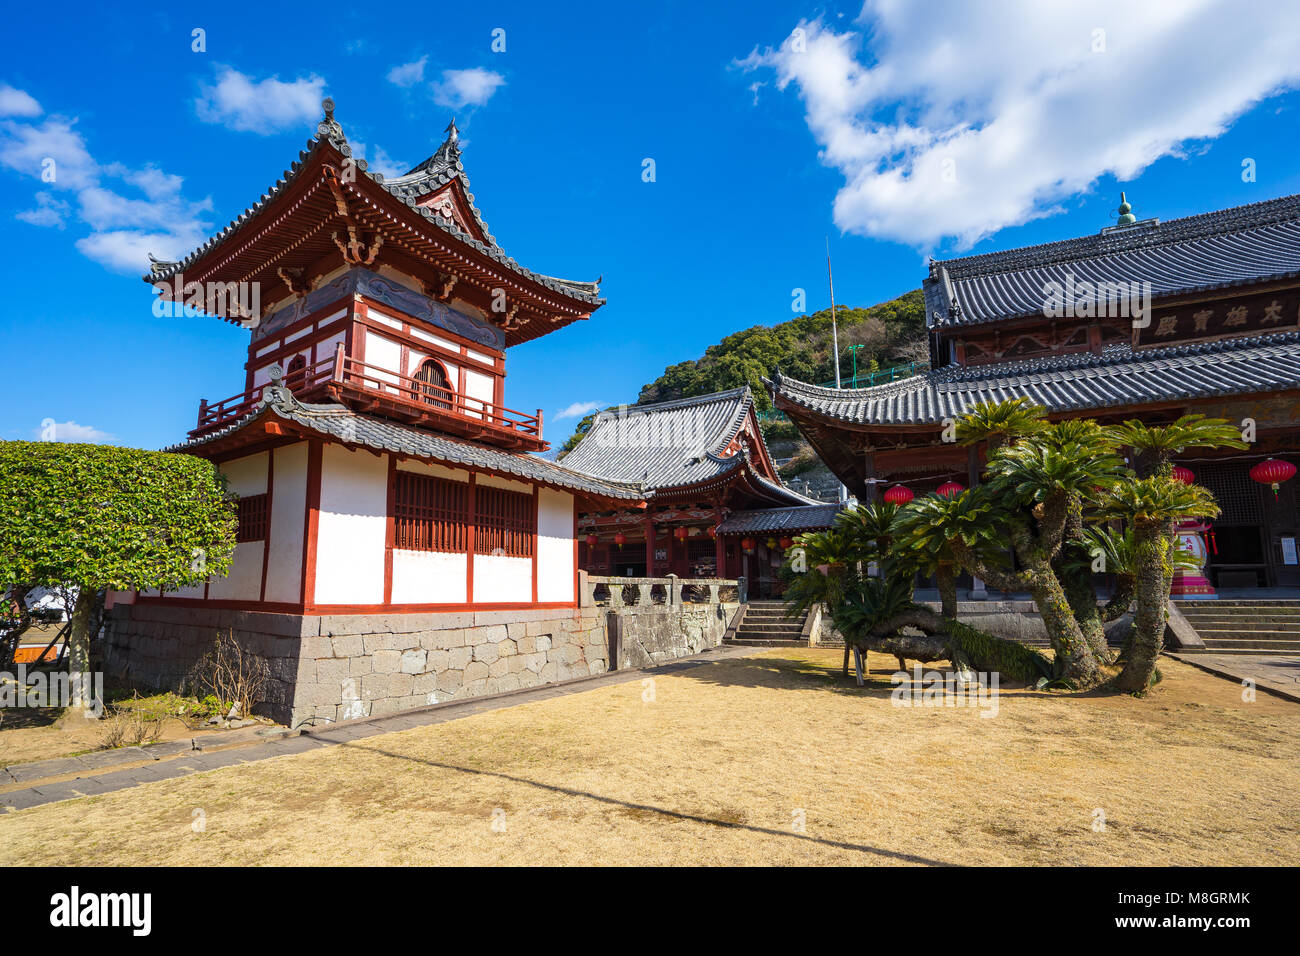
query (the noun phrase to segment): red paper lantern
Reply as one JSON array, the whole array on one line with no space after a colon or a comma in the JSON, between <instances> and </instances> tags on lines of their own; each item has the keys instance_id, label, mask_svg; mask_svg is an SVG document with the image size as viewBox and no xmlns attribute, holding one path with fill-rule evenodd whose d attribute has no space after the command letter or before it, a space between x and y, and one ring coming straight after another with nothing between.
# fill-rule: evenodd
<instances>
[{"instance_id":1,"label":"red paper lantern","mask_svg":"<svg viewBox=\"0 0 1300 956\"><path fill-rule=\"evenodd\" d=\"M1193 484L1195 479L1195 474L1188 468L1179 465L1172 468L1172 476L1175 480L1187 485Z\"/></svg>"},{"instance_id":2,"label":"red paper lantern","mask_svg":"<svg viewBox=\"0 0 1300 956\"><path fill-rule=\"evenodd\" d=\"M955 497L964 491L966 487L956 482L950 481L939 486L936 490L936 494L942 497Z\"/></svg>"},{"instance_id":3,"label":"red paper lantern","mask_svg":"<svg viewBox=\"0 0 1300 956\"><path fill-rule=\"evenodd\" d=\"M586 537L586 542L589 548L594 548L598 542L598 538L596 534L592 533Z\"/></svg>"},{"instance_id":4,"label":"red paper lantern","mask_svg":"<svg viewBox=\"0 0 1300 956\"><path fill-rule=\"evenodd\" d=\"M1269 484L1277 498L1280 483L1289 480L1295 475L1297 470L1295 465L1289 462L1270 458L1254 466L1249 473L1250 477L1255 481L1262 484Z\"/></svg>"},{"instance_id":5,"label":"red paper lantern","mask_svg":"<svg viewBox=\"0 0 1300 956\"><path fill-rule=\"evenodd\" d=\"M621 530L614 535L614 541L619 548L620 548L626 543L627 537Z\"/></svg>"},{"instance_id":6,"label":"red paper lantern","mask_svg":"<svg viewBox=\"0 0 1300 956\"><path fill-rule=\"evenodd\" d=\"M673 532L675 537L680 541L685 541L689 533L687 528L683 526L679 526Z\"/></svg>"},{"instance_id":7,"label":"red paper lantern","mask_svg":"<svg viewBox=\"0 0 1300 956\"><path fill-rule=\"evenodd\" d=\"M793 540L789 537L783 537L780 541L780 545L783 550L787 550L794 544Z\"/></svg>"},{"instance_id":8,"label":"red paper lantern","mask_svg":"<svg viewBox=\"0 0 1300 956\"><path fill-rule=\"evenodd\" d=\"M708 535L712 538L716 539L718 532L717 526L710 526L707 530Z\"/></svg>"},{"instance_id":9,"label":"red paper lantern","mask_svg":"<svg viewBox=\"0 0 1300 956\"><path fill-rule=\"evenodd\" d=\"M751 538L744 538L741 542L742 549L748 552L752 552L756 545L755 541Z\"/></svg>"},{"instance_id":10,"label":"red paper lantern","mask_svg":"<svg viewBox=\"0 0 1300 956\"><path fill-rule=\"evenodd\" d=\"M895 485L885 492L883 497L885 502L901 506L906 504L913 500L914 494L910 488L902 485Z\"/></svg>"}]
</instances>

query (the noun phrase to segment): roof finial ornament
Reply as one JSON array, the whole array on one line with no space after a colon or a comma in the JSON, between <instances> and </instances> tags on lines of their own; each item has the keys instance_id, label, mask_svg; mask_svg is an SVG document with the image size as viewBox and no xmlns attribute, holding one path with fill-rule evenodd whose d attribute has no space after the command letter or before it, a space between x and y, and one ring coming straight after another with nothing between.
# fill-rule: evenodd
<instances>
[{"instance_id":1,"label":"roof finial ornament","mask_svg":"<svg viewBox=\"0 0 1300 956\"><path fill-rule=\"evenodd\" d=\"M341 127L334 117L335 104L332 98L326 97L322 102L322 107L324 111L324 119L318 124L317 133L319 138L332 140L338 143L345 143L346 139Z\"/></svg>"},{"instance_id":2,"label":"roof finial ornament","mask_svg":"<svg viewBox=\"0 0 1300 956\"><path fill-rule=\"evenodd\" d=\"M454 115L445 130L448 141L454 143L458 141L458 129L456 124Z\"/></svg>"},{"instance_id":3,"label":"roof finial ornament","mask_svg":"<svg viewBox=\"0 0 1300 956\"><path fill-rule=\"evenodd\" d=\"M1122 226L1132 224L1136 221L1136 217L1133 213L1131 204L1129 204L1126 198L1126 193L1121 191L1121 202L1118 208L1118 218L1117 223Z\"/></svg>"}]
</instances>

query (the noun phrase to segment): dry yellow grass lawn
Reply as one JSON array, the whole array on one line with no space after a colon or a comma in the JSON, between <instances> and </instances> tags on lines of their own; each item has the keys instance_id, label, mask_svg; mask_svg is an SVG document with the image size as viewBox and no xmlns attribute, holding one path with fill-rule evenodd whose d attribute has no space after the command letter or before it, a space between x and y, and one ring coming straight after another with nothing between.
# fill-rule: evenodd
<instances>
[{"instance_id":1,"label":"dry yellow grass lawn","mask_svg":"<svg viewBox=\"0 0 1300 956\"><path fill-rule=\"evenodd\" d=\"M895 864L1300 864L1300 706L1264 695L1246 704L1235 685L1173 661L1163 663L1166 680L1148 700L1004 690L997 717L981 718L974 709L896 708L889 701L892 658L872 656L874 686L860 689L838 677L839 652L815 649L710 664L654 680L654 700L634 682L112 794L0 816L0 863L160 864ZM205 811L206 832L190 829L195 808ZM1105 830L1093 830L1097 809L1105 812Z\"/></svg>"}]
</instances>

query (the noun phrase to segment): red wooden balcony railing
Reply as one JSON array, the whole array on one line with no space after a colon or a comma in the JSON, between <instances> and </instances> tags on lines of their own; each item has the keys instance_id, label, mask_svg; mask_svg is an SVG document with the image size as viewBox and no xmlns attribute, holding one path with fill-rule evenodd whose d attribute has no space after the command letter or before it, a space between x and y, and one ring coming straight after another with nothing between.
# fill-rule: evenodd
<instances>
[{"instance_id":1,"label":"red wooden balcony railing","mask_svg":"<svg viewBox=\"0 0 1300 956\"><path fill-rule=\"evenodd\" d=\"M300 401L333 400L343 402L357 411L412 424L418 424L492 444L538 450L547 447L542 438L542 411L529 415L368 364L346 355L341 344L334 357L285 375L284 383ZM189 433L191 438L202 436L236 421L260 405L263 385L215 403L201 401L196 428Z\"/></svg>"}]
</instances>

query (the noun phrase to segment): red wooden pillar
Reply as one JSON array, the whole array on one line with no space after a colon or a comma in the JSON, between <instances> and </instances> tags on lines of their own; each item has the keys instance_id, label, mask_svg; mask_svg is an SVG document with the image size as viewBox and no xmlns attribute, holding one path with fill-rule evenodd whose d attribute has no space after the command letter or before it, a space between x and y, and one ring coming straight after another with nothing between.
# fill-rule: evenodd
<instances>
[{"instance_id":1,"label":"red wooden pillar","mask_svg":"<svg viewBox=\"0 0 1300 956\"><path fill-rule=\"evenodd\" d=\"M645 563L646 569L645 573L647 577L656 577L655 557L654 552L656 543L654 522L652 518L647 517L643 523L645 539Z\"/></svg>"}]
</instances>

